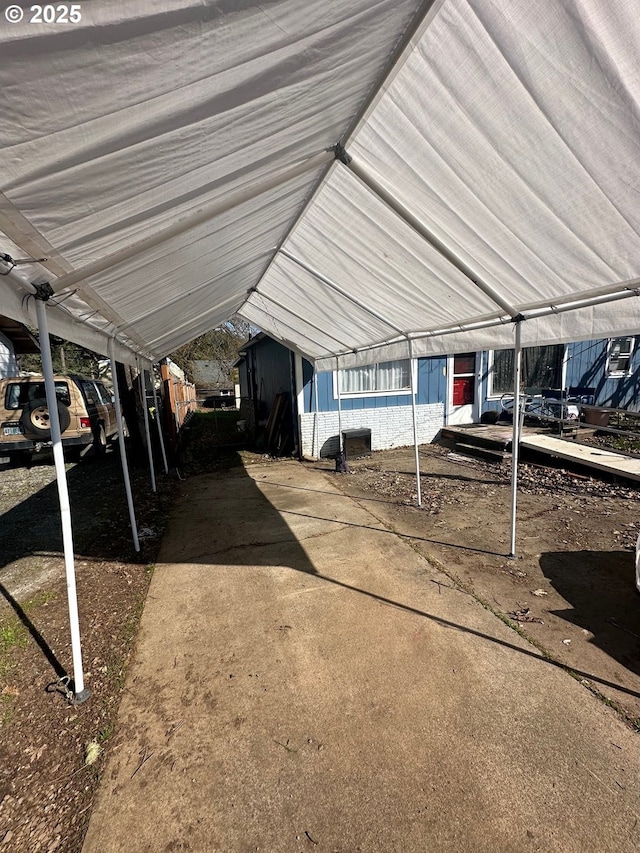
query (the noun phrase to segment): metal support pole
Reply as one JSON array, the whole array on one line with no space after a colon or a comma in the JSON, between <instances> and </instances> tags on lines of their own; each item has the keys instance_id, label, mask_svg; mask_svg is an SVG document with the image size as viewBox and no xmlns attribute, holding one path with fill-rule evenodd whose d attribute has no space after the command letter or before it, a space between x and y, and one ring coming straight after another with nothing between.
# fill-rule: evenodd
<instances>
[{"instance_id":1,"label":"metal support pole","mask_svg":"<svg viewBox=\"0 0 640 853\"><path fill-rule=\"evenodd\" d=\"M158 399L157 397L153 372L151 370L151 383L153 392L154 404L159 439L165 474L168 474L168 464L161 422L160 412Z\"/></svg>"},{"instance_id":2,"label":"metal support pole","mask_svg":"<svg viewBox=\"0 0 640 853\"><path fill-rule=\"evenodd\" d=\"M314 362L314 369L313 378L314 386L315 420L314 428L315 436L315 441L316 457L320 460L319 431L319 414L318 391L318 371Z\"/></svg>"},{"instance_id":3,"label":"metal support pole","mask_svg":"<svg viewBox=\"0 0 640 853\"><path fill-rule=\"evenodd\" d=\"M341 400L340 377L339 360L336 356L336 375L337 391L338 413L338 453L342 455L342 421Z\"/></svg>"},{"instance_id":4,"label":"metal support pole","mask_svg":"<svg viewBox=\"0 0 640 853\"><path fill-rule=\"evenodd\" d=\"M47 404L50 418L50 427L59 498L62 530L72 654L73 668L73 704L83 703L91 695L91 691L84 686L83 670L75 573L75 567L70 505L58 411L58 402L55 388L45 303L49 296L38 294L35 301Z\"/></svg>"},{"instance_id":5,"label":"metal support pole","mask_svg":"<svg viewBox=\"0 0 640 853\"><path fill-rule=\"evenodd\" d=\"M149 422L149 416L147 399L146 380L146 373L143 369L140 374L141 393L146 439L150 470L151 483L153 492L157 492L153 455L153 451L151 441Z\"/></svg>"},{"instance_id":6,"label":"metal support pole","mask_svg":"<svg viewBox=\"0 0 640 853\"><path fill-rule=\"evenodd\" d=\"M129 475L125 444L122 414L117 377L115 355L115 346L114 341L112 338L109 343L109 353L111 364L112 379L114 390L115 403L119 442L120 453L128 507L134 547L137 553L140 551L140 547Z\"/></svg>"},{"instance_id":7,"label":"metal support pole","mask_svg":"<svg viewBox=\"0 0 640 853\"><path fill-rule=\"evenodd\" d=\"M421 492L419 450L417 424L416 401L417 389L414 377L413 362L413 349L411 339L409 339L409 360L411 389L412 411L414 446L415 464L416 472L417 506L422 507Z\"/></svg>"},{"instance_id":8,"label":"metal support pole","mask_svg":"<svg viewBox=\"0 0 640 853\"><path fill-rule=\"evenodd\" d=\"M520 391L522 371L521 322L515 322L515 331L514 368L513 376L514 386L513 415L512 452L511 501L511 528L509 557L515 557L516 528L517 488L518 478L519 448L522 422L521 421L520 407L521 397Z\"/></svg>"}]
</instances>

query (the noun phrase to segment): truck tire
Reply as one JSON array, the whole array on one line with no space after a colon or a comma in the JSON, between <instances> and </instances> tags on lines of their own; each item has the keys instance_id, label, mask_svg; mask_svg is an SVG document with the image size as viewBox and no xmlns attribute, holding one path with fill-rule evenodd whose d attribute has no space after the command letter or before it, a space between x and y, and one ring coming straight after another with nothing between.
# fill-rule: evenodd
<instances>
[{"instance_id":1,"label":"truck tire","mask_svg":"<svg viewBox=\"0 0 640 853\"><path fill-rule=\"evenodd\" d=\"M107 439L104 425L98 424L94 432L93 443L94 455L97 457L102 457L106 454L107 444Z\"/></svg>"},{"instance_id":2,"label":"truck tire","mask_svg":"<svg viewBox=\"0 0 640 853\"><path fill-rule=\"evenodd\" d=\"M46 400L35 400L24 408L20 418L20 423L27 438L39 441L49 441L51 438L49 409ZM70 414L68 408L58 399L57 404L61 434L70 426Z\"/></svg>"}]
</instances>

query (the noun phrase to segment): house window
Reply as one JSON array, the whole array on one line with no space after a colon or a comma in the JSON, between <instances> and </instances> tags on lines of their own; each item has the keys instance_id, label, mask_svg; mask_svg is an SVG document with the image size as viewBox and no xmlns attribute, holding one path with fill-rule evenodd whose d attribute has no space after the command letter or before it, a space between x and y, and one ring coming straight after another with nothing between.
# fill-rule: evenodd
<instances>
[{"instance_id":1,"label":"house window","mask_svg":"<svg viewBox=\"0 0 640 853\"><path fill-rule=\"evenodd\" d=\"M607 376L612 377L620 377L629 375L634 341L633 337L621 337L610 340L608 346L607 371Z\"/></svg>"},{"instance_id":2,"label":"house window","mask_svg":"<svg viewBox=\"0 0 640 853\"><path fill-rule=\"evenodd\" d=\"M555 346L527 347L523 349L522 368L523 384L525 388L560 388L562 383L562 364L564 352L564 345L553 345ZM514 350L493 351L493 365L491 373L490 396L498 396L513 391Z\"/></svg>"},{"instance_id":3,"label":"house window","mask_svg":"<svg viewBox=\"0 0 640 853\"><path fill-rule=\"evenodd\" d=\"M404 359L346 369L339 371L340 395L345 397L366 396L410 393L411 384L410 367L410 359ZM334 396L337 396L337 384L334 372Z\"/></svg>"}]
</instances>

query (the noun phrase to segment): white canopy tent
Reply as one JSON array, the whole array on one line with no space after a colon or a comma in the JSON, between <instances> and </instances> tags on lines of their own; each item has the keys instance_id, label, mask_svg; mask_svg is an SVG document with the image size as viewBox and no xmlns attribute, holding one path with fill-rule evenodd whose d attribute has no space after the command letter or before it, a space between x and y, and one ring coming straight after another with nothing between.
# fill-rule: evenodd
<instances>
[{"instance_id":1,"label":"white canopy tent","mask_svg":"<svg viewBox=\"0 0 640 853\"><path fill-rule=\"evenodd\" d=\"M503 0L422 0L275 0L258 4L161 0L82 3L80 22L29 23L31 12L2 28L3 156L0 313L34 324L33 282L49 281L54 293L45 305L52 332L144 367L237 312L323 369L395 358L514 346L622 335L640 331L640 238L640 18L635 0ZM14 267L15 259L44 259Z\"/></svg>"}]
</instances>

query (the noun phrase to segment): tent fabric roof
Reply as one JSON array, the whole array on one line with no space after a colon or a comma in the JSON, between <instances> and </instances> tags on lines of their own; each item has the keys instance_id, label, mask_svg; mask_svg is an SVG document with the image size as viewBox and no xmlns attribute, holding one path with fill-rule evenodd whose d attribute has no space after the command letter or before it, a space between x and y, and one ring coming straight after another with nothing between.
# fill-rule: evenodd
<instances>
[{"instance_id":1,"label":"tent fabric roof","mask_svg":"<svg viewBox=\"0 0 640 853\"><path fill-rule=\"evenodd\" d=\"M235 4L161 0L131 4L109 0L83 6L80 24L4 26L0 74L4 95L1 251L15 258L48 258L0 280L0 312L21 321L34 322L26 281L47 277L57 294L49 305L51 330L103 352L107 337L117 335L119 357L155 360L237 313L314 361L320 369L366 362L407 355L424 354L513 346L513 318L523 315L522 344L636 333L640 327L640 300L632 297L640 286L640 28L635 0L571 0L491 4L477 0L346 0L342 3L296 0ZM362 181L365 172L445 248L452 263ZM321 153L342 141L354 162L349 166ZM588 296L592 303L568 312L559 307Z\"/></svg>"}]
</instances>

